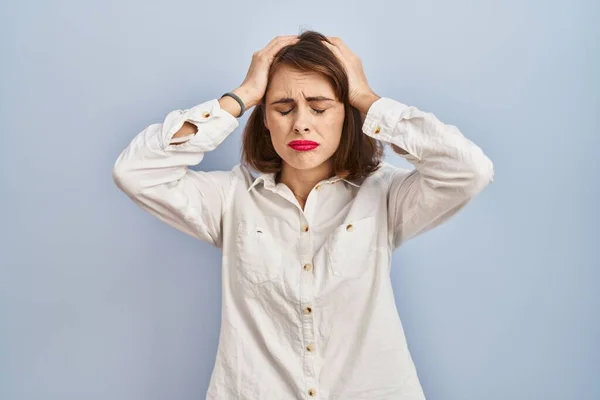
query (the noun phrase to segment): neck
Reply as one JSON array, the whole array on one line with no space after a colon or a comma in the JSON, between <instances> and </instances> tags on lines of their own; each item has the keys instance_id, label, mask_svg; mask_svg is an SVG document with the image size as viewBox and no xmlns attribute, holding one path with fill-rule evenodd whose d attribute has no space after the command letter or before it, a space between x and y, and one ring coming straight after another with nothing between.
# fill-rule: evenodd
<instances>
[{"instance_id":1,"label":"neck","mask_svg":"<svg viewBox=\"0 0 600 400\"><path fill-rule=\"evenodd\" d=\"M284 162L283 164L282 171L277 175L276 180L277 183L284 183L297 196L305 200L315 185L321 181L330 178L334 175L331 160L311 169L301 170L292 167Z\"/></svg>"}]
</instances>

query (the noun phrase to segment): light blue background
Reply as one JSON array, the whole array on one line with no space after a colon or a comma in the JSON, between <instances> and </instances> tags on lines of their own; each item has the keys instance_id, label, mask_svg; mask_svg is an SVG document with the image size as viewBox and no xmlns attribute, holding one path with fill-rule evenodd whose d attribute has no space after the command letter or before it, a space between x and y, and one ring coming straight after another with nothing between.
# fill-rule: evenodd
<instances>
[{"instance_id":1,"label":"light blue background","mask_svg":"<svg viewBox=\"0 0 600 400\"><path fill-rule=\"evenodd\" d=\"M188 107L219 96L243 82L252 54L276 36L311 28L342 39L362 58L369 82L378 94L430 111L477 143L495 163L495 181L452 221L413 240L395 253L392 277L398 306L427 400L600 400L599 186L600 8L598 1L351 1L283 2L89 1L3 1L0 28L1 207L0 256L0 400L143 400L204 398L216 353L220 316L220 251L168 227L139 209L112 183L111 170L117 155L139 131L174 109ZM240 128L202 163L207 170L228 169L239 161ZM409 165L390 151L387 160L398 165Z\"/></svg>"}]
</instances>

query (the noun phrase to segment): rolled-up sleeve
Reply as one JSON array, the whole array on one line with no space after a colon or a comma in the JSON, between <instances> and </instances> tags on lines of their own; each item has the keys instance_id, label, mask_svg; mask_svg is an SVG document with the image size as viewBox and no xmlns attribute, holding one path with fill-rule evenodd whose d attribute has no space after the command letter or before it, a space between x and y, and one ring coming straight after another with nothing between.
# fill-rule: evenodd
<instances>
[{"instance_id":1,"label":"rolled-up sleeve","mask_svg":"<svg viewBox=\"0 0 600 400\"><path fill-rule=\"evenodd\" d=\"M203 159L206 152L214 150L239 126L237 119L220 107L218 100L214 99L185 110L176 110L168 113L163 122L150 125L136 135L125 149L121 152L113 166L113 179L117 186L142 208L173 227L218 247L222 245L221 219L223 212L229 202L237 178L232 171L195 171L187 167L199 164ZM197 126L197 133L181 138L172 137L187 121Z\"/></svg>"},{"instance_id":2,"label":"rolled-up sleeve","mask_svg":"<svg viewBox=\"0 0 600 400\"><path fill-rule=\"evenodd\" d=\"M413 165L415 169L394 168L393 173L386 174L388 210L388 222L390 230L390 242L394 248L398 247L405 241L442 223L459 211L494 179L494 169L491 161L478 146L464 136L456 126L442 123L434 114L422 111L413 106L409 106L388 98L380 98L370 107L363 126L363 133L390 145L395 152Z\"/></svg>"}]
</instances>

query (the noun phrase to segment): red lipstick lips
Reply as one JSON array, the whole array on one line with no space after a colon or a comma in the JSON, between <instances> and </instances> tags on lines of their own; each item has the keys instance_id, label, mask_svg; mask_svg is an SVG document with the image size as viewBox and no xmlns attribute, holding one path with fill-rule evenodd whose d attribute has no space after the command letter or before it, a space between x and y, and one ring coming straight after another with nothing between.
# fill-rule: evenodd
<instances>
[{"instance_id":1,"label":"red lipstick lips","mask_svg":"<svg viewBox=\"0 0 600 400\"><path fill-rule=\"evenodd\" d=\"M288 144L288 146L297 151L307 151L312 150L319 146L320 145L316 142L308 140L294 140Z\"/></svg>"}]
</instances>

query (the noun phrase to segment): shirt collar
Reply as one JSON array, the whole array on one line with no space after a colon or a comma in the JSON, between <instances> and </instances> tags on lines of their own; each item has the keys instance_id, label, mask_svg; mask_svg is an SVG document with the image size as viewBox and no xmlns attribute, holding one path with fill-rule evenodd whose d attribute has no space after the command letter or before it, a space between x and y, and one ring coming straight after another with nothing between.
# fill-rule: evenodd
<instances>
[{"instance_id":1,"label":"shirt collar","mask_svg":"<svg viewBox=\"0 0 600 400\"><path fill-rule=\"evenodd\" d=\"M262 181L265 188L273 190L277 185L275 181L276 172L271 173L261 173L253 182L248 189L248 191L252 190L256 185ZM347 180L347 179L334 176L323 182L326 183L334 183L340 180L344 181L356 187L360 187L362 183L363 179Z\"/></svg>"}]
</instances>

